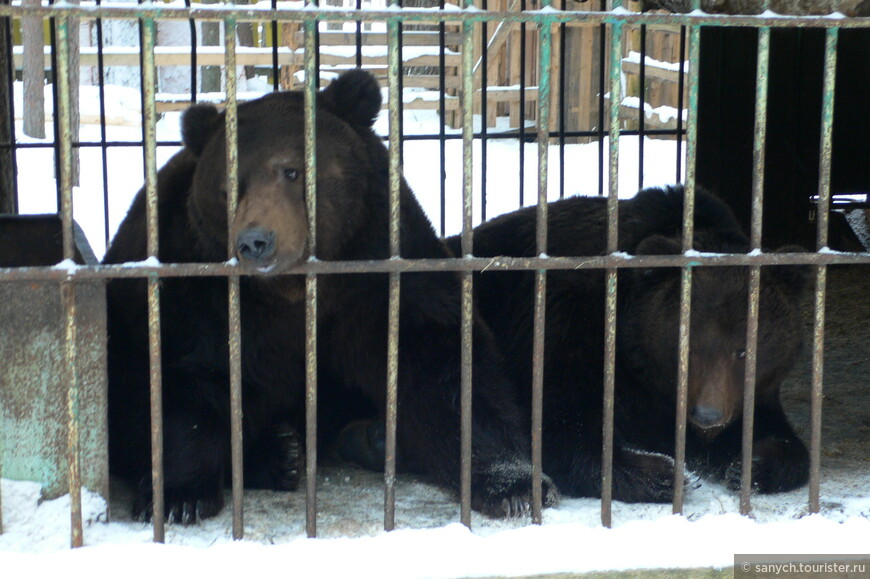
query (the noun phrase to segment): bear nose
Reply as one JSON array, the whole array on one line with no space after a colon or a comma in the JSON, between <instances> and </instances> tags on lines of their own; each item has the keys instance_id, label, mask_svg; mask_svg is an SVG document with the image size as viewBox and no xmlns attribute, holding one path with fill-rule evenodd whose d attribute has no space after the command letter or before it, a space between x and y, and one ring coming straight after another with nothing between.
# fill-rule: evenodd
<instances>
[{"instance_id":1,"label":"bear nose","mask_svg":"<svg viewBox=\"0 0 870 579\"><path fill-rule=\"evenodd\" d=\"M721 422L723 415L721 411L715 408L707 406L695 405L691 412L692 419L700 426L705 427L714 426Z\"/></svg>"},{"instance_id":2,"label":"bear nose","mask_svg":"<svg viewBox=\"0 0 870 579\"><path fill-rule=\"evenodd\" d=\"M252 227L239 233L237 237L237 254L242 260L262 261L272 256L275 251L275 233L260 227Z\"/></svg>"}]
</instances>

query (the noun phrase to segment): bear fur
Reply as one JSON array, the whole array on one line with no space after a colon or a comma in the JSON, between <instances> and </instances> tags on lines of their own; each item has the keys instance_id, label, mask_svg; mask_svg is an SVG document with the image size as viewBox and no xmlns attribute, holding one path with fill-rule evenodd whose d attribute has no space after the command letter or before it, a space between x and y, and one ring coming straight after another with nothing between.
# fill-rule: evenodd
<instances>
[{"instance_id":1,"label":"bear fur","mask_svg":"<svg viewBox=\"0 0 870 579\"><path fill-rule=\"evenodd\" d=\"M615 368L615 444L612 483L614 499L630 502L666 502L672 500L677 380L680 274L679 268L631 268L618 271L617 344ZM543 468L566 495L599 497L601 492L605 279L604 270L551 271L547 274L543 428ZM726 480L732 488L739 485L749 269L736 267L693 268L688 391L687 467L702 474ZM804 484L808 477L808 451L787 420L779 401L779 386L800 355L802 340L802 319L798 304L805 278L804 267L762 267L752 475L753 487L764 493L786 491ZM480 313L491 326L522 389L527 408L532 377L533 274L529 272L485 272L475 277L474 290ZM619 250L634 255L681 254L683 189L678 186L665 189L648 189L619 204ZM577 197L550 203L547 254L553 256L604 255L606 246L606 198ZM473 249L476 256L535 256L536 215L534 206L492 220L474 229ZM700 191L696 196L694 249L705 252L746 253L751 247L729 208L714 196ZM447 240L454 254L460 254L460 238Z\"/></svg>"},{"instance_id":2,"label":"bear fur","mask_svg":"<svg viewBox=\"0 0 870 579\"><path fill-rule=\"evenodd\" d=\"M242 400L246 486L291 490L298 484L303 453L297 433L304 428L305 388L305 276L286 272L311 257L305 190L303 95L299 92L274 93L238 106L238 209L227 227L225 118L211 105L195 105L182 116L183 148L158 173L160 262L211 263L226 261L228 232L242 273L241 286ZM160 281L166 515L185 524L216 514L223 506L223 488L230 470L230 427L227 280L219 277L165 278ZM381 90L371 74L352 70L316 95L317 157L316 256L319 260L389 259L388 155L371 126L381 107ZM460 283L455 273L408 273L401 276L398 378L398 446L440 485L457 490L460 476ZM319 275L318 280L318 411L322 417L345 416L362 396L382 414L386 407L388 274ZM531 499L532 479L526 421L512 398L501 355L487 326L478 319L474 322L472 507L492 516L511 516L526 512ZM111 470L140 486L133 513L143 519L152 515L146 281L118 278L108 283ZM404 180L401 185L400 243L403 258L443 258L449 255ZM146 258L144 191L140 191L106 254L105 264L138 261ZM548 478L544 480L545 504L554 504L558 493Z\"/></svg>"}]
</instances>

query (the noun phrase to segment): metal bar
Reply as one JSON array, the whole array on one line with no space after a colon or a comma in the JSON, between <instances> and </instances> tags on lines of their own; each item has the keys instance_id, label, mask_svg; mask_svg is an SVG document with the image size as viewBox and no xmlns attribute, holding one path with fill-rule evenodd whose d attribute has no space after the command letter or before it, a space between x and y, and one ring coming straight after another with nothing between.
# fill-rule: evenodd
<instances>
[{"instance_id":1,"label":"metal bar","mask_svg":"<svg viewBox=\"0 0 870 579\"><path fill-rule=\"evenodd\" d=\"M535 271L534 300L533 343L531 439L532 451L532 502L531 506L532 522L537 525L542 523L543 490L542 485L542 442L546 301L546 270ZM548 230L548 206L547 202L548 180L548 168L551 80L552 26L545 22L539 29L539 73L537 137L538 159L538 195L536 211L536 254L540 257L545 257L547 252ZM542 0L540 8L545 9L550 6L550 0Z\"/></svg>"},{"instance_id":2,"label":"metal bar","mask_svg":"<svg viewBox=\"0 0 870 579\"><path fill-rule=\"evenodd\" d=\"M646 60L647 50L646 45L647 29L645 25L640 25L640 55L639 80L638 135L638 190L643 189L644 177L644 149L645 127L645 95L646 73Z\"/></svg>"},{"instance_id":3,"label":"metal bar","mask_svg":"<svg viewBox=\"0 0 870 579\"><path fill-rule=\"evenodd\" d=\"M759 266L752 266L749 272L749 285L747 313L747 323L742 433L740 513L747 516L751 510L752 467L754 417L757 364L757 345L759 316L760 270ZM770 28L763 28L758 31L754 138L753 145L753 170L750 242L752 250L760 250L762 237L763 195L765 168L765 160L770 39Z\"/></svg>"},{"instance_id":4,"label":"metal bar","mask_svg":"<svg viewBox=\"0 0 870 579\"><path fill-rule=\"evenodd\" d=\"M463 272L461 277L460 376L460 522L467 527L471 528L472 419L472 283L471 272ZM461 249L463 256L473 256L473 97L474 92L473 79L474 58L473 35L473 23L467 22L462 24L462 94L462 144L463 174ZM474 8L473 0L466 0L465 8Z\"/></svg>"},{"instance_id":5,"label":"metal bar","mask_svg":"<svg viewBox=\"0 0 870 579\"><path fill-rule=\"evenodd\" d=\"M107 148L106 109L103 49L103 34L102 19L96 19L97 61L97 81L99 96L100 138L102 170L104 217L103 223L104 231L104 242L108 247L110 239L109 232L110 228L109 217L108 167ZM99 6L102 0L97 0Z\"/></svg>"},{"instance_id":6,"label":"metal bar","mask_svg":"<svg viewBox=\"0 0 870 579\"><path fill-rule=\"evenodd\" d=\"M356 68L362 68L362 21L355 21L355 34L356 56ZM356 0L356 9L358 10L362 8L362 0Z\"/></svg>"},{"instance_id":7,"label":"metal bar","mask_svg":"<svg viewBox=\"0 0 870 579\"><path fill-rule=\"evenodd\" d=\"M614 445L615 354L616 348L617 269L608 269L606 273L605 334L604 377L602 435L603 435L601 481L601 520L604 527L610 527L612 522L612 477ZM611 26L611 44L609 68L610 94L609 139L609 192L607 200L607 254L618 252L618 179L620 130L619 119L619 108L622 100L621 81L621 68L623 33L622 23L616 23ZM621 6L621 1L614 0L614 8Z\"/></svg>"},{"instance_id":8,"label":"metal bar","mask_svg":"<svg viewBox=\"0 0 870 579\"><path fill-rule=\"evenodd\" d=\"M685 477L686 435L688 396L688 378L690 359L689 355L691 323L692 263L687 263L682 267L681 274L678 368L676 402L675 433L675 443L674 494L672 505L672 512L681 514L683 510ZM683 225L681 250L684 255L693 249L694 231L696 132L692 111L697 111L698 63L700 51L700 37L698 28L692 28L689 33L690 50L689 91L689 108L687 122L687 162L682 221Z\"/></svg>"},{"instance_id":9,"label":"metal bar","mask_svg":"<svg viewBox=\"0 0 870 579\"><path fill-rule=\"evenodd\" d=\"M272 85L273 91L278 91L280 88L280 71L278 63L278 42L279 33L278 22L275 20L271 20L270 24L272 35L272 45L271 49L272 55L272 62L271 66L272 74ZM277 0L271 0L271 6L273 10L277 10Z\"/></svg>"},{"instance_id":10,"label":"metal bar","mask_svg":"<svg viewBox=\"0 0 870 579\"><path fill-rule=\"evenodd\" d=\"M240 294L240 279L238 275L228 276L228 320L231 442L232 506L233 519L232 526L233 538L237 540L243 538L244 531L243 494L243 449L242 394ZM224 45L226 58L225 77L227 104L225 111L227 186L227 241L228 259L233 259L235 245L229 236L238 203L238 126L237 103L236 54L236 21L231 17L224 21Z\"/></svg>"},{"instance_id":11,"label":"metal bar","mask_svg":"<svg viewBox=\"0 0 870 579\"><path fill-rule=\"evenodd\" d=\"M438 136L439 148L439 155L440 203L440 236L445 238L446 232L446 128L445 124L446 116L446 74L445 70L446 62L446 30L444 22L439 22L439 95L438 106L439 128ZM445 0L439 0L439 6L443 11Z\"/></svg>"},{"instance_id":12,"label":"metal bar","mask_svg":"<svg viewBox=\"0 0 870 579\"><path fill-rule=\"evenodd\" d=\"M387 353L385 443L385 493L384 528L388 531L395 529L395 501L398 391L398 354L400 299L400 278L398 272L391 272L389 279ZM401 174L400 170L401 130L400 124L401 114L400 103L402 96L399 78L402 73L401 53L399 45L399 25L396 19L388 21L389 140L389 241L391 257L396 258L400 257L400 200Z\"/></svg>"},{"instance_id":13,"label":"metal bar","mask_svg":"<svg viewBox=\"0 0 870 579\"><path fill-rule=\"evenodd\" d=\"M488 36L487 21L480 22L481 30L481 42L480 95L480 143L481 165L481 221L487 221L487 181L488 143L488 102L487 93L488 79ZM488 10L487 0L481 0L483 11Z\"/></svg>"},{"instance_id":14,"label":"metal bar","mask_svg":"<svg viewBox=\"0 0 870 579\"><path fill-rule=\"evenodd\" d=\"M191 102L197 102L197 86L198 78L197 55L197 36L196 23L194 19L190 19L189 24L191 45L190 82ZM191 0L185 0L185 6L191 7Z\"/></svg>"},{"instance_id":15,"label":"metal bar","mask_svg":"<svg viewBox=\"0 0 870 579\"><path fill-rule=\"evenodd\" d=\"M599 166L598 167L598 196L604 196L604 148L605 126L605 104L606 82L607 73L606 68L606 56L607 52L606 39L606 33L607 29L603 21L599 26L599 73L598 110L597 137ZM601 0L599 4L599 11L607 11L607 0Z\"/></svg>"},{"instance_id":16,"label":"metal bar","mask_svg":"<svg viewBox=\"0 0 870 579\"><path fill-rule=\"evenodd\" d=\"M0 117L0 212L10 214L18 213L15 115L12 82L15 77L15 68L13 62L12 37L12 28L10 19L4 17L0 22L0 101L5 102L6 106ZM2 533L2 513L0 513L0 533Z\"/></svg>"},{"instance_id":17,"label":"metal bar","mask_svg":"<svg viewBox=\"0 0 870 579\"><path fill-rule=\"evenodd\" d=\"M151 274L148 278L148 313L150 380L152 470L152 490L153 500L152 520L154 541L163 543L165 539L165 508L164 497L162 379L160 320L159 276ZM143 68L142 72L143 110L143 135L145 171L147 254L155 258L159 256L159 239L156 152L156 124L154 46L156 37L156 28L154 19L141 20Z\"/></svg>"},{"instance_id":18,"label":"metal bar","mask_svg":"<svg viewBox=\"0 0 870 579\"><path fill-rule=\"evenodd\" d=\"M565 195L565 155L567 115L567 109L566 96L567 92L566 85L567 63L566 65L567 43L567 26L563 23L559 25L560 44L559 45L559 76L558 83L559 89L558 106L559 170L559 198L562 199ZM561 5L561 10L566 10L567 0L562 0Z\"/></svg>"},{"instance_id":19,"label":"metal bar","mask_svg":"<svg viewBox=\"0 0 870 579\"><path fill-rule=\"evenodd\" d=\"M486 136L488 140L502 139L507 140L515 140L519 138L519 130L494 133L488 132ZM15 143L15 149L31 149L50 148L54 147L54 143L34 142L32 143ZM441 135L435 134L410 134L402 136L404 141L411 141L428 140ZM133 141L107 141L106 145L112 147L141 147L141 142ZM599 132L595 131L566 131L564 137L596 137ZM644 131L647 136L672 136L675 131L668 129L648 129ZM103 143L97 142L82 142L75 145L80 148L101 147ZM180 141L157 141L157 147L168 146L180 146ZM444 140L462 140L461 132L454 134L444 134ZM632 129L621 129L621 135L638 135L639 131ZM552 131L548 134L551 139L560 137L559 131ZM0 150L10 149L12 145L0 143ZM473 138L481 138L483 133L475 132ZM528 140L524 132L523 139Z\"/></svg>"},{"instance_id":20,"label":"metal bar","mask_svg":"<svg viewBox=\"0 0 870 579\"><path fill-rule=\"evenodd\" d=\"M526 65L524 56L526 53L527 42L526 35L527 34L526 23L520 23L520 60L519 73L520 79L519 124L518 130L519 140L519 207L524 207L525 187L525 151L526 133L525 129L526 79ZM520 7L521 12L525 12L527 7L526 0L521 0Z\"/></svg>"},{"instance_id":21,"label":"metal bar","mask_svg":"<svg viewBox=\"0 0 870 579\"><path fill-rule=\"evenodd\" d=\"M683 510L685 482L686 433L687 417L688 383L690 332L690 322L692 279L692 268L688 266L681 269L679 324L678 347L678 373L676 403L675 444L674 457L675 461L674 472L674 493L671 511L675 514L682 514Z\"/></svg>"},{"instance_id":22,"label":"metal bar","mask_svg":"<svg viewBox=\"0 0 870 579\"><path fill-rule=\"evenodd\" d=\"M454 258L340 261L327 261L311 260L294 267L289 273L296 275L319 274L347 274L405 272L482 271L580 270L618 268L623 269L665 267L715 267L789 265L870 265L870 253L843 253L828 251L821 253L716 254L711 253L684 255L649 255L639 256L611 255L564 257L560 256L538 257L470 257L459 259ZM84 280L116 278L121 279L156 277L224 277L240 273L238 266L226 263L198 263L158 264L150 262L136 262L129 264L84 266L61 268L55 266L0 268L0 282L15 281L62 281L68 279ZM263 274L247 272L243 275L259 276Z\"/></svg>"},{"instance_id":23,"label":"metal bar","mask_svg":"<svg viewBox=\"0 0 870 579\"><path fill-rule=\"evenodd\" d=\"M70 543L73 548L81 547L83 543L79 427L79 390L77 366L76 321L76 289L73 280L60 284L61 293L65 316L65 357L68 404L68 475L70 498L70 514L71 520ZM60 17L56 23L57 51L57 101L60 163L59 167L60 195L60 208L63 225L63 257L69 262L74 261L75 251L73 227L72 182L72 131L71 122L69 70L69 46L70 24L66 17Z\"/></svg>"},{"instance_id":24,"label":"metal bar","mask_svg":"<svg viewBox=\"0 0 870 579\"><path fill-rule=\"evenodd\" d=\"M828 15L798 16L781 17L768 14L754 15L726 15L695 12L683 14L617 11L587 11L573 10L545 12L524 10L515 12L504 11L462 10L441 11L422 8L402 8L401 15L402 22L441 22L452 23L489 21L493 22L546 23L557 24L581 21L590 24L662 25L700 27L799 28L850 29L870 28L870 22L860 17L842 17L832 18ZM340 22L360 20L366 22L384 22L397 17L396 11L387 9L311 9L309 4L301 8L262 8L229 4L205 7L191 7L156 5L141 5L133 8L117 5L83 6L62 3L37 7L0 4L0 18L7 17L19 18L23 16L85 18L137 19L144 18L167 20L194 18L203 21L219 21L234 15L239 22L274 20L281 22Z\"/></svg>"},{"instance_id":25,"label":"metal bar","mask_svg":"<svg viewBox=\"0 0 870 579\"><path fill-rule=\"evenodd\" d=\"M824 353L825 307L827 272L825 265L821 265L816 268L816 286L814 304L814 330L812 372L810 464L809 491L809 509L812 514L820 511L820 462L823 385ZM817 250L827 247L828 239L829 214L831 197L830 192L831 162L836 70L836 53L838 38L838 29L829 29L826 33L822 115L821 144L820 148L819 191L817 207Z\"/></svg>"},{"instance_id":26,"label":"metal bar","mask_svg":"<svg viewBox=\"0 0 870 579\"><path fill-rule=\"evenodd\" d=\"M683 141L683 118L682 114L684 103L685 75L686 46L687 40L687 35L685 26L680 26L680 32L679 65L677 103L676 130L675 138L676 142L676 170L675 183L681 183L683 179L681 154Z\"/></svg>"},{"instance_id":27,"label":"metal bar","mask_svg":"<svg viewBox=\"0 0 870 579\"><path fill-rule=\"evenodd\" d=\"M306 277L306 415L306 531L308 538L316 537L316 532L317 422L317 282L316 273L308 273ZM305 185L306 206L308 215L310 262L316 262L316 211L317 167L316 144L316 103L319 81L319 72L315 56L318 50L317 35L317 22L307 20L304 24L305 65L304 102L305 170L306 174ZM317 0L310 0L305 7L317 8Z\"/></svg>"}]
</instances>

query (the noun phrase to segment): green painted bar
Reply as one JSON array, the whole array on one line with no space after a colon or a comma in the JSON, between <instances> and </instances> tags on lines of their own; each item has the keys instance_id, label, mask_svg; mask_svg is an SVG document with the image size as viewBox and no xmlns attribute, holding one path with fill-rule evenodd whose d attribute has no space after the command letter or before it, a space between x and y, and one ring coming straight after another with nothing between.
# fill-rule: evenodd
<instances>
[{"instance_id":1,"label":"green painted bar","mask_svg":"<svg viewBox=\"0 0 870 579\"><path fill-rule=\"evenodd\" d=\"M531 415L532 469L533 479L531 513L532 523L540 525L542 521L543 491L542 487L543 401L545 343L546 294L547 271L542 269L535 272L534 296L533 357L533 372ZM552 27L549 22L541 22L539 26L539 59L537 141L538 165L538 195L536 211L536 252L540 257L547 254L548 208L547 204L549 135L551 104ZM542 0L541 9L550 8L551 0Z\"/></svg>"},{"instance_id":2,"label":"green painted bar","mask_svg":"<svg viewBox=\"0 0 870 579\"><path fill-rule=\"evenodd\" d=\"M606 527L610 527L612 522L612 480L613 462L616 335L617 283L617 270L608 268L606 276L604 378L603 409L603 433L601 480L601 522ZM621 69L623 37L623 26L620 21L611 25L611 41L609 59L609 88L610 92L609 113L609 189L607 201L607 254L614 254L618 249L618 176L620 128L619 109L622 100ZM621 1L614 1L614 8L621 7Z\"/></svg>"}]
</instances>

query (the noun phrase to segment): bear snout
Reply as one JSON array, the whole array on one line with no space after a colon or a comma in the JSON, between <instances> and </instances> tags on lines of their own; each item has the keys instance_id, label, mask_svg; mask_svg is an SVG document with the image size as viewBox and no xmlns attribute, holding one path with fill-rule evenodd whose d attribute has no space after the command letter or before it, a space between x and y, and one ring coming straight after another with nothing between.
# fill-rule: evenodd
<instances>
[{"instance_id":1,"label":"bear snout","mask_svg":"<svg viewBox=\"0 0 870 579\"><path fill-rule=\"evenodd\" d=\"M276 248L275 237L275 232L266 229L262 227L252 227L242 231L237 235L236 246L236 252L239 259L244 262L251 262L258 264L267 262L275 253Z\"/></svg>"},{"instance_id":2,"label":"bear snout","mask_svg":"<svg viewBox=\"0 0 870 579\"><path fill-rule=\"evenodd\" d=\"M691 418L694 423L701 428L705 429L722 425L724 415L722 411L714 407L699 405L695 405L691 411Z\"/></svg>"}]
</instances>

